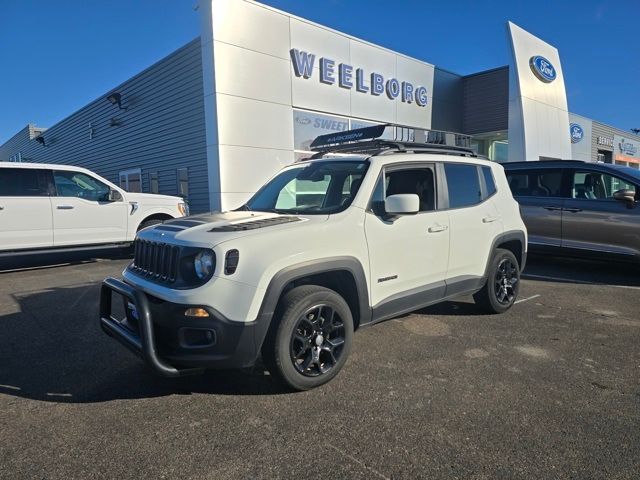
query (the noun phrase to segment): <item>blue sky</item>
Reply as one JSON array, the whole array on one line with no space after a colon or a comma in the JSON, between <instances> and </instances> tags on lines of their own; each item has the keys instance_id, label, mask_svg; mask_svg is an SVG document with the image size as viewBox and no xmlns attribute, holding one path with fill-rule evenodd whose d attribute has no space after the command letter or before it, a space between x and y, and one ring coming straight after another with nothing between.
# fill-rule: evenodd
<instances>
[{"instance_id":1,"label":"blue sky","mask_svg":"<svg viewBox=\"0 0 640 480\"><path fill-rule=\"evenodd\" d=\"M637 41L637 26L640 20L640 0L623 0L614 2L582 0L548 2L513 0L500 1L440 0L421 1L415 0L265 0L264 3L461 74L471 73L508 64L508 49L505 22L511 20L557 47L561 54L570 111L625 129L640 127L640 52ZM57 2L29 0L0 0L0 145L29 122L45 128L52 125L199 35L198 12L193 10L197 0L61 0Z\"/></svg>"}]
</instances>

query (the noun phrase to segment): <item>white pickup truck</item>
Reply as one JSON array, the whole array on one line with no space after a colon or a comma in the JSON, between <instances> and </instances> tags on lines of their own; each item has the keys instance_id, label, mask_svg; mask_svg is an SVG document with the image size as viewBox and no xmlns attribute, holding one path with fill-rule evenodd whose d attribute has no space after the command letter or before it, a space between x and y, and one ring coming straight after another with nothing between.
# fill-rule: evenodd
<instances>
[{"instance_id":1,"label":"white pickup truck","mask_svg":"<svg viewBox=\"0 0 640 480\"><path fill-rule=\"evenodd\" d=\"M128 243L133 241L138 231L152 225L188 214L188 206L182 198L162 195L127 192L87 169L64 165L0 162L0 257L41 250L54 250Z\"/></svg>"}]
</instances>

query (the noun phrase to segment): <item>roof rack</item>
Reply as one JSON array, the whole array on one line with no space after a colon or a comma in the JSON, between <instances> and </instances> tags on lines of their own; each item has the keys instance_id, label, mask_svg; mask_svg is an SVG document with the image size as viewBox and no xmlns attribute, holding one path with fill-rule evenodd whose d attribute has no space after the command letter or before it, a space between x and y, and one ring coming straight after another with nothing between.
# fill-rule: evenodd
<instances>
[{"instance_id":1,"label":"roof rack","mask_svg":"<svg viewBox=\"0 0 640 480\"><path fill-rule=\"evenodd\" d=\"M410 127L392 124L382 124L368 127L323 135L316 138L311 144L310 149L316 152L310 159L320 158L329 153L355 153L368 154L372 156L394 153L435 153L478 157L471 148L471 136L456 133Z\"/></svg>"}]
</instances>

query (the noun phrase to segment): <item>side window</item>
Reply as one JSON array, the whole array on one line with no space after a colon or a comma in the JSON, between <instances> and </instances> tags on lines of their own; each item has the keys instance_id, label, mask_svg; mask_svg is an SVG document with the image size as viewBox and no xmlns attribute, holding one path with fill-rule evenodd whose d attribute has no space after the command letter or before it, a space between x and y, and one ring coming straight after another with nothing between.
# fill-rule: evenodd
<instances>
[{"instance_id":1,"label":"side window","mask_svg":"<svg viewBox=\"0 0 640 480\"><path fill-rule=\"evenodd\" d=\"M482 201L482 197L477 166L473 165L450 163L445 163L445 171L447 180L449 201L449 208L458 208L475 205Z\"/></svg>"},{"instance_id":2,"label":"side window","mask_svg":"<svg viewBox=\"0 0 640 480\"><path fill-rule=\"evenodd\" d=\"M45 196L49 196L48 172L44 170L21 168L0 168L0 197L15 196L20 197Z\"/></svg>"},{"instance_id":3,"label":"side window","mask_svg":"<svg viewBox=\"0 0 640 480\"><path fill-rule=\"evenodd\" d=\"M560 169L544 169L542 170L537 170L515 171L507 172L507 179L514 196L531 197L564 197L562 185L563 171Z\"/></svg>"},{"instance_id":4,"label":"side window","mask_svg":"<svg viewBox=\"0 0 640 480\"><path fill-rule=\"evenodd\" d=\"M417 194L420 200L420 212L435 211L435 204L436 192L434 171L430 168L423 167L398 170L394 170L386 172L383 183L383 176L379 179L372 196L371 207L376 214L384 213L384 201L387 196L398 194Z\"/></svg>"},{"instance_id":5,"label":"side window","mask_svg":"<svg viewBox=\"0 0 640 480\"><path fill-rule=\"evenodd\" d=\"M487 198L491 196L496 192L496 188L494 178L490 167L482 167L482 173L484 178L486 189L486 196Z\"/></svg>"},{"instance_id":6,"label":"side window","mask_svg":"<svg viewBox=\"0 0 640 480\"><path fill-rule=\"evenodd\" d=\"M149 174L149 187L150 193L158 194L159 192L159 184L158 173L156 172L152 172L150 173Z\"/></svg>"},{"instance_id":7,"label":"side window","mask_svg":"<svg viewBox=\"0 0 640 480\"><path fill-rule=\"evenodd\" d=\"M637 192L636 186L621 179L608 174L592 171L577 171L573 173L572 186L572 198L577 199L607 200L612 199L614 192L624 189L632 190Z\"/></svg>"},{"instance_id":8,"label":"side window","mask_svg":"<svg viewBox=\"0 0 640 480\"><path fill-rule=\"evenodd\" d=\"M109 195L110 189L109 187L96 179L83 173L71 171L54 171L54 181L58 197L76 197L91 201L106 201Z\"/></svg>"}]
</instances>

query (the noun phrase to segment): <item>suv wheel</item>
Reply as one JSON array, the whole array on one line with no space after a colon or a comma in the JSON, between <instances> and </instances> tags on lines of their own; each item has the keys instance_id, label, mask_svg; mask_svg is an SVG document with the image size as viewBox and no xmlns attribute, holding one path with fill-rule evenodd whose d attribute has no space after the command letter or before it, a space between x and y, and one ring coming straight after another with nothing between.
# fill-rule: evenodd
<instances>
[{"instance_id":1,"label":"suv wheel","mask_svg":"<svg viewBox=\"0 0 640 480\"><path fill-rule=\"evenodd\" d=\"M483 288L474 295L474 299L477 305L485 311L489 313L503 313L512 307L518 295L520 280L520 272L517 260L513 253L507 250L501 249L497 249L490 265L486 283Z\"/></svg>"},{"instance_id":2,"label":"suv wheel","mask_svg":"<svg viewBox=\"0 0 640 480\"><path fill-rule=\"evenodd\" d=\"M343 298L334 291L323 287L309 285L297 287L285 294L280 303L263 347L263 359L271 374L295 390L307 390L326 383L336 376L345 363L350 351L353 333L353 319L349 307Z\"/></svg>"},{"instance_id":3,"label":"suv wheel","mask_svg":"<svg viewBox=\"0 0 640 480\"><path fill-rule=\"evenodd\" d=\"M138 230L139 231L146 228L151 226L156 225L163 223L163 221L159 219L149 219L144 221L139 225Z\"/></svg>"}]
</instances>

